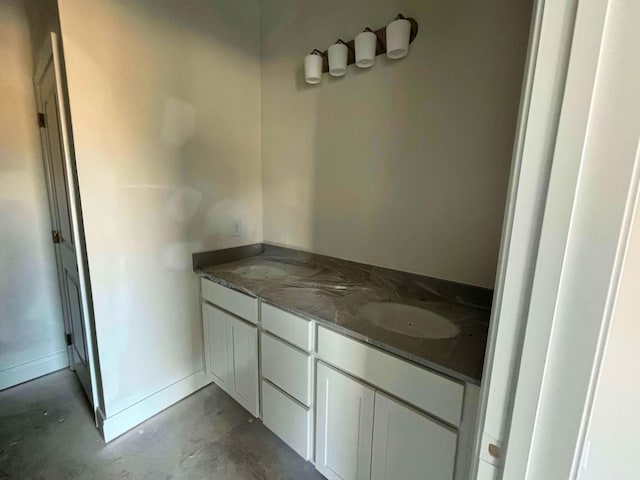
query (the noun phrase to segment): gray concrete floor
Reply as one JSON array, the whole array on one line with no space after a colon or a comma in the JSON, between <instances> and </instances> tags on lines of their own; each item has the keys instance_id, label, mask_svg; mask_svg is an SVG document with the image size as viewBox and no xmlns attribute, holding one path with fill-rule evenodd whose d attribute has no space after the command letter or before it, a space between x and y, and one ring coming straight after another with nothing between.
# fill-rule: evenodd
<instances>
[{"instance_id":1,"label":"gray concrete floor","mask_svg":"<svg viewBox=\"0 0 640 480\"><path fill-rule=\"evenodd\" d=\"M72 372L64 370L0 392L0 480L11 479L214 479L218 480L235 479L322 479L310 463L306 462L216 386L211 385L185 399L108 444L104 443L94 425L93 418L78 381Z\"/></svg>"}]
</instances>

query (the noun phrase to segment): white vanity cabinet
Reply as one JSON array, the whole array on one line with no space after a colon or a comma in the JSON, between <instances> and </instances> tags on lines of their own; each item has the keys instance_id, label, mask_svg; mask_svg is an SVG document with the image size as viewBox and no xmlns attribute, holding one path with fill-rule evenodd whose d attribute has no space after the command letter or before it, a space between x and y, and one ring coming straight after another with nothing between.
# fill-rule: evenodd
<instances>
[{"instance_id":1,"label":"white vanity cabinet","mask_svg":"<svg viewBox=\"0 0 640 480\"><path fill-rule=\"evenodd\" d=\"M261 335L261 350L262 376L276 386L304 405L310 406L312 393L311 376L312 361L310 355L293 348L283 341L263 331Z\"/></svg>"},{"instance_id":2,"label":"white vanity cabinet","mask_svg":"<svg viewBox=\"0 0 640 480\"><path fill-rule=\"evenodd\" d=\"M236 400L255 417L259 417L259 391L258 368L258 332L256 327L231 317L228 326L228 337L230 346L231 370L231 390L230 395Z\"/></svg>"},{"instance_id":3,"label":"white vanity cabinet","mask_svg":"<svg viewBox=\"0 0 640 480\"><path fill-rule=\"evenodd\" d=\"M369 480L371 471L372 437L374 422L374 404L375 390L318 361L316 383L317 406L316 417L316 469L330 480Z\"/></svg>"},{"instance_id":4,"label":"white vanity cabinet","mask_svg":"<svg viewBox=\"0 0 640 480\"><path fill-rule=\"evenodd\" d=\"M208 304L204 303L202 306L203 323L205 335L206 365L208 373L212 376L215 383L228 393L231 393L232 369L229 354L229 339L228 330L229 316L224 312Z\"/></svg>"},{"instance_id":5,"label":"white vanity cabinet","mask_svg":"<svg viewBox=\"0 0 640 480\"><path fill-rule=\"evenodd\" d=\"M308 460L312 458L313 378L313 359L311 354L313 334L313 326L312 322L265 303L261 303L261 363L262 385L262 415L263 423L304 458Z\"/></svg>"},{"instance_id":6,"label":"white vanity cabinet","mask_svg":"<svg viewBox=\"0 0 640 480\"><path fill-rule=\"evenodd\" d=\"M203 324L205 344L205 358L206 368L213 381L253 415L259 417L258 341L258 328L254 325L205 301L202 305ZM213 283L203 279L203 299L205 299L205 283ZM242 304L245 312L248 309ZM249 296L246 301L252 301ZM234 294L238 292L228 291Z\"/></svg>"},{"instance_id":7,"label":"white vanity cabinet","mask_svg":"<svg viewBox=\"0 0 640 480\"><path fill-rule=\"evenodd\" d=\"M454 474L457 438L457 434L454 430L419 412L377 391L375 401L371 473L371 480L412 480L416 479L433 480L451 480Z\"/></svg>"},{"instance_id":8,"label":"white vanity cabinet","mask_svg":"<svg viewBox=\"0 0 640 480\"><path fill-rule=\"evenodd\" d=\"M365 478L373 480L467 480L477 402L477 387L458 382L427 369L422 368L319 325L317 329L316 416L315 432L316 444L316 468L330 480L359 480Z\"/></svg>"},{"instance_id":9,"label":"white vanity cabinet","mask_svg":"<svg viewBox=\"0 0 640 480\"><path fill-rule=\"evenodd\" d=\"M202 278L202 308L205 344L205 365L210 378L254 416L261 416L263 423L306 460L314 462L317 470L330 480L467 480L474 434L479 388L422 367L324 326Z\"/></svg>"},{"instance_id":10,"label":"white vanity cabinet","mask_svg":"<svg viewBox=\"0 0 640 480\"><path fill-rule=\"evenodd\" d=\"M319 361L317 369L316 465L317 469L330 480L452 480L454 473L457 435L454 430L346 375Z\"/></svg>"},{"instance_id":11,"label":"white vanity cabinet","mask_svg":"<svg viewBox=\"0 0 640 480\"><path fill-rule=\"evenodd\" d=\"M257 299L217 284L207 279L201 279L201 293L202 299L223 309L253 324L258 324L258 301Z\"/></svg>"}]
</instances>

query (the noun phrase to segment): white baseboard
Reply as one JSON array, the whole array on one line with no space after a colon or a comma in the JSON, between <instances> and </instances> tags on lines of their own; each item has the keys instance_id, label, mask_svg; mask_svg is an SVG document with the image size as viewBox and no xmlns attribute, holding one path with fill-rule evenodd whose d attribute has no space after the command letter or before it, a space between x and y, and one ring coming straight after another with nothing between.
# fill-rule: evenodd
<instances>
[{"instance_id":1,"label":"white baseboard","mask_svg":"<svg viewBox=\"0 0 640 480\"><path fill-rule=\"evenodd\" d=\"M209 384L211 380L202 369L170 385L123 410L109 417L105 416L104 412L98 407L97 412L98 427L102 434L105 442L109 442L137 426L165 409Z\"/></svg>"},{"instance_id":2,"label":"white baseboard","mask_svg":"<svg viewBox=\"0 0 640 480\"><path fill-rule=\"evenodd\" d=\"M0 391L11 387L56 371L68 367L68 358L67 349L15 366L10 367L0 370Z\"/></svg>"}]
</instances>

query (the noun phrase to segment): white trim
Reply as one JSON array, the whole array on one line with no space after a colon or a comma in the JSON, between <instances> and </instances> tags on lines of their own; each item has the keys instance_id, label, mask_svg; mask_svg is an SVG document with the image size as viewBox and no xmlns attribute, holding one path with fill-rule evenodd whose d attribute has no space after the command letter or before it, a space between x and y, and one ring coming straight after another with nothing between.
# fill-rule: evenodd
<instances>
[{"instance_id":1,"label":"white trim","mask_svg":"<svg viewBox=\"0 0 640 480\"><path fill-rule=\"evenodd\" d=\"M89 300L89 289L87 275L85 270L86 248L84 244L84 236L81 230L78 200L79 194L75 180L76 176L71 154L71 141L69 132L70 124L66 111L67 101L64 88L61 53L58 36L54 31L50 35L56 82L56 90L58 98L58 109L65 165L67 173L67 186L69 194L69 208L71 215L71 220L75 242L75 250L83 312L83 318L86 335L88 361L90 369L92 392L92 404L95 410L100 404L98 393L98 387L96 361L97 344L95 337L95 332L91 319L92 306Z\"/></svg>"},{"instance_id":2,"label":"white trim","mask_svg":"<svg viewBox=\"0 0 640 480\"><path fill-rule=\"evenodd\" d=\"M66 368L69 364L67 350L65 349L21 364L0 370L0 391L48 374Z\"/></svg>"},{"instance_id":3,"label":"white trim","mask_svg":"<svg viewBox=\"0 0 640 480\"><path fill-rule=\"evenodd\" d=\"M540 406L542 388L545 380L550 342L558 312L558 297L561 284L565 276L567 248L573 220L575 205L589 124L594 88L597 76L608 1L594 0L584 0L579 3L576 18L564 99L554 155L554 165L552 169L531 297L509 435L503 478L527 478Z\"/></svg>"},{"instance_id":4,"label":"white trim","mask_svg":"<svg viewBox=\"0 0 640 480\"><path fill-rule=\"evenodd\" d=\"M572 465L571 474L573 479L578 476L581 461L588 455L588 447L585 452L585 445L587 441L587 433L594 406L595 397L597 392L600 373L602 369L604 357L613 317L615 313L615 307L630 240L632 227L637 213L638 200L640 196L640 141L637 148L631 177L629 194L628 194L623 215L622 226L613 267L611 282L607 296L603 320L598 338L585 402L585 406L578 434L577 446Z\"/></svg>"},{"instance_id":5,"label":"white trim","mask_svg":"<svg viewBox=\"0 0 640 480\"><path fill-rule=\"evenodd\" d=\"M506 444L523 334L530 297L534 265L537 252L548 183L566 75L577 0L570 2L548 2L537 0L534 5L528 55L523 86L502 237L492 314L486 352L480 399L471 478L498 478L505 452L499 460L488 464L481 453L487 451L489 441L498 445Z\"/></svg>"},{"instance_id":6,"label":"white trim","mask_svg":"<svg viewBox=\"0 0 640 480\"><path fill-rule=\"evenodd\" d=\"M211 379L206 375L205 370L201 369L174 383L117 413L107 418L101 408L97 408L98 427L103 435L105 442L109 442L123 434L181 400L211 383Z\"/></svg>"},{"instance_id":7,"label":"white trim","mask_svg":"<svg viewBox=\"0 0 640 480\"><path fill-rule=\"evenodd\" d=\"M478 418L478 426L476 430L473 449L473 459L470 478L477 478L479 471L479 463L482 458L482 454L486 449L486 438L494 439L495 431L492 436L485 433L492 382L492 374L500 375L498 371L494 372L493 365L496 356L500 357L498 341L498 331L505 294L505 286L507 279L507 270L512 242L515 235L514 228L514 222L522 168L524 147L530 110L542 24L542 14L544 7L544 0L535 2L533 13L524 79L521 95L512 164L503 227L490 325L485 355L485 366L481 385ZM502 401L506 402L507 391L497 393L503 396Z\"/></svg>"},{"instance_id":8,"label":"white trim","mask_svg":"<svg viewBox=\"0 0 640 480\"><path fill-rule=\"evenodd\" d=\"M52 231L59 230L60 221L55 206L56 201L54 195L54 183L47 136L45 129L39 128L39 133L42 152L43 165L47 187L48 204ZM37 109L39 113L44 113L42 95L40 86L48 67L53 60L51 40L47 37L40 49L33 79L36 102ZM63 320L64 334L71 332L67 313L68 309L67 303L67 299L62 291L62 284L64 277L60 252L59 248L54 248L54 252L56 259L56 266L58 286L58 290L60 302L60 313ZM68 365L73 363L72 351L71 346L67 346Z\"/></svg>"}]
</instances>

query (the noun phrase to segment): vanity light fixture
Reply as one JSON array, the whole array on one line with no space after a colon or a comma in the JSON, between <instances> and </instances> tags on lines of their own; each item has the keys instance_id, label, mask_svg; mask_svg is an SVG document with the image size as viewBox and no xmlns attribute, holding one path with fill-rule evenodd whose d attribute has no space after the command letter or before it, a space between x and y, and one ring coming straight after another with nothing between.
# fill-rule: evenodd
<instances>
[{"instance_id":1,"label":"vanity light fixture","mask_svg":"<svg viewBox=\"0 0 640 480\"><path fill-rule=\"evenodd\" d=\"M411 32L411 22L400 13L386 28L386 50L388 58L393 59L400 59L407 55L409 47Z\"/></svg>"},{"instance_id":2,"label":"vanity light fixture","mask_svg":"<svg viewBox=\"0 0 640 480\"><path fill-rule=\"evenodd\" d=\"M316 49L314 49L310 54L305 57L304 65L305 67L305 79L306 83L311 84L320 84L323 71L323 67L325 54Z\"/></svg>"},{"instance_id":3,"label":"vanity light fixture","mask_svg":"<svg viewBox=\"0 0 640 480\"><path fill-rule=\"evenodd\" d=\"M346 74L349 49L345 42L339 39L335 43L328 48L328 53L329 73L331 76L338 77L343 76Z\"/></svg>"},{"instance_id":4,"label":"vanity light fixture","mask_svg":"<svg viewBox=\"0 0 640 480\"><path fill-rule=\"evenodd\" d=\"M366 29L355 37L355 62L358 67L363 68L369 68L374 65L375 61L378 39L375 33L367 27Z\"/></svg>"},{"instance_id":5,"label":"vanity light fixture","mask_svg":"<svg viewBox=\"0 0 640 480\"><path fill-rule=\"evenodd\" d=\"M359 68L368 68L374 65L376 56L386 53L389 59L398 59L407 55L410 43L416 38L418 31L418 24L414 18L405 18L401 13L387 26L374 31L367 28L357 36L355 40L347 41L339 40L325 51L315 49L305 57L305 81L309 84L320 84L322 73L330 73L331 76L340 77L346 74L347 66L355 63Z\"/></svg>"}]
</instances>

